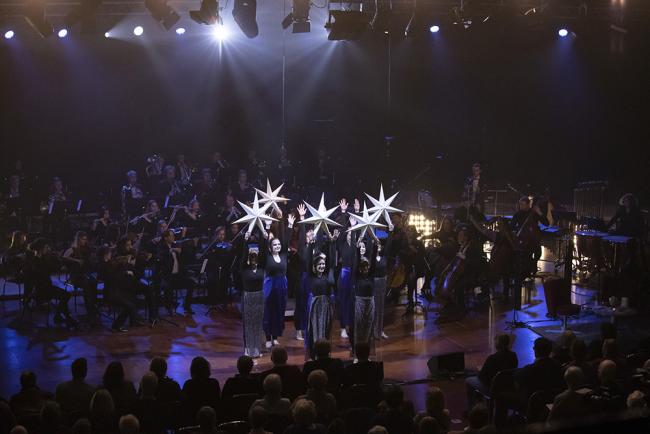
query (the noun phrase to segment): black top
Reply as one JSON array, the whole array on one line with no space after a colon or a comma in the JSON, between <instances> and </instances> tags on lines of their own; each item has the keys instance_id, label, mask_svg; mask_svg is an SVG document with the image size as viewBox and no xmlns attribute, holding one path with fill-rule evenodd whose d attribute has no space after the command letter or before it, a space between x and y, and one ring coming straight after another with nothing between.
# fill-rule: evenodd
<instances>
[{"instance_id":1,"label":"black top","mask_svg":"<svg viewBox=\"0 0 650 434\"><path fill-rule=\"evenodd\" d=\"M292 230L285 226L284 231L284 241L280 238L279 238L282 244L282 248L280 254L279 253L280 262L276 262L272 254L269 250L271 242L268 240L263 238L260 248L260 257L264 259L260 261L260 264L264 264L265 274L270 277L279 277L286 276L287 272L287 244Z\"/></svg>"},{"instance_id":2,"label":"black top","mask_svg":"<svg viewBox=\"0 0 650 434\"><path fill-rule=\"evenodd\" d=\"M625 206L620 206L608 225L608 229L612 227L616 223L616 228L615 233L619 235L634 237L641 237L643 232L644 220L643 215L639 207L632 207L629 212L627 210Z\"/></svg>"},{"instance_id":3,"label":"black top","mask_svg":"<svg viewBox=\"0 0 650 434\"><path fill-rule=\"evenodd\" d=\"M314 254L313 249L308 249L311 253L306 262L307 269L310 270L310 286L313 297L331 294L335 285L334 272L332 264L334 264L334 259L336 252L334 243L328 242L323 244L316 252L320 251L327 252L325 259L325 273L321 276L315 275L312 271L314 267Z\"/></svg>"},{"instance_id":4,"label":"black top","mask_svg":"<svg viewBox=\"0 0 650 434\"><path fill-rule=\"evenodd\" d=\"M387 264L387 258L383 251L381 255L382 256L378 256L378 249L376 245L375 245L372 251L372 258L373 262L372 265L371 274L373 277L380 278L386 277L388 269Z\"/></svg>"},{"instance_id":5,"label":"black top","mask_svg":"<svg viewBox=\"0 0 650 434\"><path fill-rule=\"evenodd\" d=\"M354 233L351 238L351 242L352 243L348 244L346 238L347 238L345 234L341 234L343 235L339 238L338 248L341 266L345 268L353 268L357 252L356 239Z\"/></svg>"},{"instance_id":6,"label":"black top","mask_svg":"<svg viewBox=\"0 0 650 434\"><path fill-rule=\"evenodd\" d=\"M264 270L258 267L256 270L250 268L246 268L242 270L241 274L242 284L244 291L249 292L256 292L261 291L263 287L264 277Z\"/></svg>"},{"instance_id":7,"label":"black top","mask_svg":"<svg viewBox=\"0 0 650 434\"><path fill-rule=\"evenodd\" d=\"M259 376L237 374L235 376L227 379L222 390L221 399L225 401L230 399L236 395L255 393L262 394L262 388Z\"/></svg>"},{"instance_id":8,"label":"black top","mask_svg":"<svg viewBox=\"0 0 650 434\"><path fill-rule=\"evenodd\" d=\"M373 290L374 284L373 278L369 276L363 277L358 277L356 282L355 291L355 295L361 297L370 297L374 294Z\"/></svg>"},{"instance_id":9,"label":"black top","mask_svg":"<svg viewBox=\"0 0 650 434\"><path fill-rule=\"evenodd\" d=\"M514 369L518 367L518 359L516 353L510 350L502 350L488 356L479 373L479 378L482 383L487 386L491 385L493 379L499 371L510 369Z\"/></svg>"},{"instance_id":10,"label":"black top","mask_svg":"<svg viewBox=\"0 0 650 434\"><path fill-rule=\"evenodd\" d=\"M320 359L305 362L302 370L306 381L311 372L319 369L326 372L328 379L327 390L338 390L343 382L344 372L344 366L341 359L328 357Z\"/></svg>"}]
</instances>

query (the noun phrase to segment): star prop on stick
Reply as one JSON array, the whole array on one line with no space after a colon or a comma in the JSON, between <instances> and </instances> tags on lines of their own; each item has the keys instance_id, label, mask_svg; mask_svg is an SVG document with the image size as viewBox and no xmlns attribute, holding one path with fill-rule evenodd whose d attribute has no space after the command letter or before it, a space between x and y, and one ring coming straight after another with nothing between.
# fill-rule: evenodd
<instances>
[{"instance_id":1,"label":"star prop on stick","mask_svg":"<svg viewBox=\"0 0 650 434\"><path fill-rule=\"evenodd\" d=\"M278 220L265 214L271 204L270 202L260 207L258 196L256 192L252 208L238 201L240 205L246 213L246 216L242 217L233 223L247 223L248 225L247 233L251 233L254 227L257 226L263 234L265 230L263 222L268 221L276 221Z\"/></svg>"},{"instance_id":2,"label":"star prop on stick","mask_svg":"<svg viewBox=\"0 0 650 434\"><path fill-rule=\"evenodd\" d=\"M399 193L400 192L396 193L392 196L387 199L385 199L383 188L383 184L380 184L380 190L379 199L375 199L375 198L365 193L373 205L368 211L371 212L377 212L384 217L386 223L390 226L392 226L392 222L390 217L390 213L401 213L405 212L390 205Z\"/></svg>"},{"instance_id":3,"label":"star prop on stick","mask_svg":"<svg viewBox=\"0 0 650 434\"><path fill-rule=\"evenodd\" d=\"M259 202L262 204L270 203L272 207L275 211L279 213L281 212L278 205L280 203L285 203L289 201L289 199L285 197L280 196L279 193L284 184L281 184L278 188L274 190L271 187L270 182L267 178L267 185L266 192L260 190L256 188L255 189L258 194L259 192L260 198Z\"/></svg>"},{"instance_id":4,"label":"star prop on stick","mask_svg":"<svg viewBox=\"0 0 650 434\"><path fill-rule=\"evenodd\" d=\"M327 225L341 226L340 224L330 218L330 215L339 207L337 206L328 210L325 206L324 201L324 194L322 194L318 210L306 202L304 202L312 216L301 221L298 223L307 224L314 224L314 235L317 234L319 229L323 226L328 236L332 236Z\"/></svg>"},{"instance_id":5,"label":"star prop on stick","mask_svg":"<svg viewBox=\"0 0 650 434\"><path fill-rule=\"evenodd\" d=\"M361 216L350 213L351 217L356 220L356 224L348 229L348 232L353 231L361 231L359 238L360 240L365 236L366 232L370 232L371 236L376 239L377 238L374 231L377 228L382 228L387 227L384 225L377 222L382 212L378 211L371 215L369 214L369 210L364 202L363 212Z\"/></svg>"}]
</instances>

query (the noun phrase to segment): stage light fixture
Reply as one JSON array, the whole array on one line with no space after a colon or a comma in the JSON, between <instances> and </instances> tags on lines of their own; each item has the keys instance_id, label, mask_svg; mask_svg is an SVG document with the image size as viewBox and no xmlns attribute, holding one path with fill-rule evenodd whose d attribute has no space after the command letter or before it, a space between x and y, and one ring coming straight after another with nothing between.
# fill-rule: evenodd
<instances>
[{"instance_id":1,"label":"stage light fixture","mask_svg":"<svg viewBox=\"0 0 650 434\"><path fill-rule=\"evenodd\" d=\"M189 11L190 18L199 24L212 25L222 22L221 18L219 14L219 2L216 0L201 0L201 5L199 10L193 10Z\"/></svg>"},{"instance_id":2,"label":"stage light fixture","mask_svg":"<svg viewBox=\"0 0 650 434\"><path fill-rule=\"evenodd\" d=\"M176 29L176 34L179 35L183 35L185 32L185 28L181 27L180 27Z\"/></svg>"},{"instance_id":3,"label":"stage light fixture","mask_svg":"<svg viewBox=\"0 0 650 434\"><path fill-rule=\"evenodd\" d=\"M68 33L67 29L64 28L58 31L58 37L60 38L64 38L66 37Z\"/></svg>"},{"instance_id":4,"label":"stage light fixture","mask_svg":"<svg viewBox=\"0 0 650 434\"><path fill-rule=\"evenodd\" d=\"M429 30L432 33L438 33L440 31L440 27L438 25L434 25L430 27Z\"/></svg>"},{"instance_id":5,"label":"stage light fixture","mask_svg":"<svg viewBox=\"0 0 650 434\"><path fill-rule=\"evenodd\" d=\"M256 38L259 34L259 28L256 19L256 0L235 0L232 13L233 18L240 28L243 33L249 38Z\"/></svg>"},{"instance_id":6,"label":"stage light fixture","mask_svg":"<svg viewBox=\"0 0 650 434\"><path fill-rule=\"evenodd\" d=\"M558 33L559 36L564 38L564 37L568 36L568 30L564 28L563 28L559 30Z\"/></svg>"},{"instance_id":7,"label":"stage light fixture","mask_svg":"<svg viewBox=\"0 0 650 434\"><path fill-rule=\"evenodd\" d=\"M293 0L292 6L292 10L283 20L281 24L283 29L286 29L290 26L292 26L292 33L305 33L310 32L310 20L309 15L311 3L310 0Z\"/></svg>"},{"instance_id":8,"label":"stage light fixture","mask_svg":"<svg viewBox=\"0 0 650 434\"><path fill-rule=\"evenodd\" d=\"M110 36L110 32L105 32L104 34L105 38L109 38Z\"/></svg>"},{"instance_id":9,"label":"stage light fixture","mask_svg":"<svg viewBox=\"0 0 650 434\"><path fill-rule=\"evenodd\" d=\"M335 19L332 23L331 21L325 26L330 28L330 32L328 36L329 40L359 40L368 27L368 16L364 13L360 11L354 11L332 10L330 13L330 17Z\"/></svg>"},{"instance_id":10,"label":"stage light fixture","mask_svg":"<svg viewBox=\"0 0 650 434\"><path fill-rule=\"evenodd\" d=\"M218 41L221 42L226 40L229 36L229 32L226 27L225 28L222 24L218 24L220 25L215 26L212 33L214 38Z\"/></svg>"},{"instance_id":11,"label":"stage light fixture","mask_svg":"<svg viewBox=\"0 0 650 434\"><path fill-rule=\"evenodd\" d=\"M45 15L45 3L41 0L34 0L27 3L25 7L25 18L30 25L43 37L47 37L53 34L54 30L52 24L47 19Z\"/></svg>"},{"instance_id":12,"label":"stage light fixture","mask_svg":"<svg viewBox=\"0 0 650 434\"><path fill-rule=\"evenodd\" d=\"M167 4L167 0L145 0L145 6L155 21L161 24L166 30L170 30L180 19L178 13Z\"/></svg>"},{"instance_id":13,"label":"stage light fixture","mask_svg":"<svg viewBox=\"0 0 650 434\"><path fill-rule=\"evenodd\" d=\"M144 32L143 27L139 26L136 26L133 31L133 34L137 36L141 36L143 33Z\"/></svg>"},{"instance_id":14,"label":"stage light fixture","mask_svg":"<svg viewBox=\"0 0 650 434\"><path fill-rule=\"evenodd\" d=\"M11 39L13 38L15 34L14 31L10 30L6 32L5 31L4 38L7 39Z\"/></svg>"},{"instance_id":15,"label":"stage light fixture","mask_svg":"<svg viewBox=\"0 0 650 434\"><path fill-rule=\"evenodd\" d=\"M101 4L103 0L82 0L80 4L72 9L66 16L64 19L65 28L70 29L78 23L81 22L82 26L82 33L95 33L96 29L95 15L98 8Z\"/></svg>"}]
</instances>

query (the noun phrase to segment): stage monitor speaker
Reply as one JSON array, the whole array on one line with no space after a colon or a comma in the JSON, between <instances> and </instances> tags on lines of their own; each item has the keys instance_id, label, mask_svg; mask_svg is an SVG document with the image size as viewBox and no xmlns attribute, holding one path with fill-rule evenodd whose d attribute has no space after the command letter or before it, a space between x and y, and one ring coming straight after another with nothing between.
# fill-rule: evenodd
<instances>
[{"instance_id":1,"label":"stage monitor speaker","mask_svg":"<svg viewBox=\"0 0 650 434\"><path fill-rule=\"evenodd\" d=\"M464 352L453 352L455 353L450 353L432 356L427 363L428 368L432 376L435 376L439 373L450 373L461 372L465 370L465 357Z\"/></svg>"}]
</instances>

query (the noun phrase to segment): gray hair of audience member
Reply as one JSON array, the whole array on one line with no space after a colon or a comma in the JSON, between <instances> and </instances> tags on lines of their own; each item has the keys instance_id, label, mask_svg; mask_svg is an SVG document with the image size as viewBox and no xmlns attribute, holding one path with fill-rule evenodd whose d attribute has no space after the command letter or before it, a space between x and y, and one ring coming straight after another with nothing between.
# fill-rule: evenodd
<instances>
[{"instance_id":1,"label":"gray hair of audience member","mask_svg":"<svg viewBox=\"0 0 650 434\"><path fill-rule=\"evenodd\" d=\"M311 372L308 376L307 381L309 388L313 389L317 391L323 391L327 388L328 380L327 373L323 370L318 369Z\"/></svg>"},{"instance_id":2,"label":"gray hair of audience member","mask_svg":"<svg viewBox=\"0 0 650 434\"><path fill-rule=\"evenodd\" d=\"M568 389L575 391L584 383L584 374L581 368L575 366L571 366L565 371L564 375L564 379Z\"/></svg>"},{"instance_id":3,"label":"gray hair of audience member","mask_svg":"<svg viewBox=\"0 0 650 434\"><path fill-rule=\"evenodd\" d=\"M140 425L139 421L135 415L128 414L120 417L118 425L119 431L120 434L139 434L140 430Z\"/></svg>"},{"instance_id":4,"label":"gray hair of audience member","mask_svg":"<svg viewBox=\"0 0 650 434\"><path fill-rule=\"evenodd\" d=\"M71 431L72 434L92 434L92 425L89 419L85 418L81 418L76 421L73 425Z\"/></svg>"},{"instance_id":5,"label":"gray hair of audience member","mask_svg":"<svg viewBox=\"0 0 650 434\"><path fill-rule=\"evenodd\" d=\"M615 380L617 372L617 367L614 361L608 360L603 360L598 366L598 376L601 382L602 383Z\"/></svg>"},{"instance_id":6,"label":"gray hair of audience member","mask_svg":"<svg viewBox=\"0 0 650 434\"><path fill-rule=\"evenodd\" d=\"M282 390L282 382L281 377L277 374L270 374L266 376L263 382L263 389L266 395L274 397L280 397Z\"/></svg>"},{"instance_id":7,"label":"gray hair of audience member","mask_svg":"<svg viewBox=\"0 0 650 434\"><path fill-rule=\"evenodd\" d=\"M386 428L385 427L378 425L374 425L368 432L368 434L388 434L388 432Z\"/></svg>"},{"instance_id":8,"label":"gray hair of audience member","mask_svg":"<svg viewBox=\"0 0 650 434\"><path fill-rule=\"evenodd\" d=\"M156 374L151 371L147 371L143 376L140 383L140 386L143 398L151 398L155 397L156 392L158 385L158 378Z\"/></svg>"},{"instance_id":9,"label":"gray hair of audience member","mask_svg":"<svg viewBox=\"0 0 650 434\"><path fill-rule=\"evenodd\" d=\"M213 431L216 426L216 414L215 410L211 407L207 406L203 406L198 410L196 417L197 422L200 428L201 432L209 432Z\"/></svg>"},{"instance_id":10,"label":"gray hair of audience member","mask_svg":"<svg viewBox=\"0 0 650 434\"><path fill-rule=\"evenodd\" d=\"M249 422L252 428L255 429L263 428L263 427L267 422L269 418L268 413L266 409L260 406L252 406L249 412Z\"/></svg>"},{"instance_id":11,"label":"gray hair of audience member","mask_svg":"<svg viewBox=\"0 0 650 434\"><path fill-rule=\"evenodd\" d=\"M16 425L11 429L10 434L28 434L28 432L26 428L22 425Z\"/></svg>"},{"instance_id":12,"label":"gray hair of audience member","mask_svg":"<svg viewBox=\"0 0 650 434\"><path fill-rule=\"evenodd\" d=\"M91 399L90 404L90 413L93 418L111 418L114 416L115 408L114 402L108 390L104 389L98 389L94 394Z\"/></svg>"},{"instance_id":13,"label":"gray hair of audience member","mask_svg":"<svg viewBox=\"0 0 650 434\"><path fill-rule=\"evenodd\" d=\"M626 400L626 405L628 409L642 409L647 407L647 402L646 402L644 393L638 390L636 390L629 394Z\"/></svg>"},{"instance_id":14,"label":"gray hair of audience member","mask_svg":"<svg viewBox=\"0 0 650 434\"><path fill-rule=\"evenodd\" d=\"M430 416L426 416L421 419L417 428L418 434L440 434L440 427L438 423L434 418Z\"/></svg>"},{"instance_id":15,"label":"gray hair of audience member","mask_svg":"<svg viewBox=\"0 0 650 434\"><path fill-rule=\"evenodd\" d=\"M292 411L292 415L295 423L300 426L307 427L313 424L317 416L315 404L312 401L300 398L296 401L293 406Z\"/></svg>"}]
</instances>

